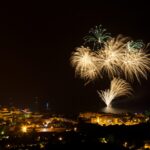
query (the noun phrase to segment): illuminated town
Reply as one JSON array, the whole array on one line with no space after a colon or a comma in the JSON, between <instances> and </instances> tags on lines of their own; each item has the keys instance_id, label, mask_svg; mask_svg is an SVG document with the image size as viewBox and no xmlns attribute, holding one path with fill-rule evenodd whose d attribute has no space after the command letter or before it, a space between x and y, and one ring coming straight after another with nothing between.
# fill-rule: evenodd
<instances>
[{"instance_id":1,"label":"illuminated town","mask_svg":"<svg viewBox=\"0 0 150 150\"><path fill-rule=\"evenodd\" d=\"M117 125L127 125L125 126L131 125L135 125L149 121L149 117L145 116L146 115L139 113L135 114L131 114L133 115L127 113L121 114L111 114L107 113L107 114L86 113L84 114L80 114L79 118L80 117L84 119L87 119L87 122L94 124L97 124L102 126Z\"/></svg>"},{"instance_id":2,"label":"illuminated town","mask_svg":"<svg viewBox=\"0 0 150 150\"><path fill-rule=\"evenodd\" d=\"M5 107L0 107L0 142L1 148L8 150L11 149L45 149L51 145L60 144L67 144L72 143L81 144L85 144L88 142L98 144L104 147L110 145L115 146L118 139L120 144L117 144L119 147L132 149L136 148L136 145L138 141L138 137L136 140L135 136L140 131L138 130L143 130L143 134L139 133L142 139L141 143L140 148L150 148L150 143L149 136L142 135L147 133L150 128L150 112L140 113L123 113L119 114L105 113L97 113L91 112L81 113L75 118L68 119L64 116L55 114L47 115L47 113L32 112L28 109L20 109L13 107L9 108ZM121 137L125 134L129 134L132 139L126 138ZM115 132L120 132L118 134ZM136 134L134 132L138 132Z\"/></svg>"}]
</instances>

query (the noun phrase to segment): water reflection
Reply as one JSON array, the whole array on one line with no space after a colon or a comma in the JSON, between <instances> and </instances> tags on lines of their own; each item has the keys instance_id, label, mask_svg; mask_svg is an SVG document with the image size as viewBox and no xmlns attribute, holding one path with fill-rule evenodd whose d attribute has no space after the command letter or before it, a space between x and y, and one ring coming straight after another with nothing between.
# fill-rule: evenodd
<instances>
[{"instance_id":1,"label":"water reflection","mask_svg":"<svg viewBox=\"0 0 150 150\"><path fill-rule=\"evenodd\" d=\"M105 107L100 110L103 112L108 113L112 113L116 114L121 113L130 112L125 109L119 108L115 108L111 106L108 107Z\"/></svg>"}]
</instances>

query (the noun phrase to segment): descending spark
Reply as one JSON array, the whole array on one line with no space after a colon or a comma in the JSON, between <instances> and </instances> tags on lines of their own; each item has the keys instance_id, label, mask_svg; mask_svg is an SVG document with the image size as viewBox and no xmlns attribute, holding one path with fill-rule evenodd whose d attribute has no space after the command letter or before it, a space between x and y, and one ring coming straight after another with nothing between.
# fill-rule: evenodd
<instances>
[{"instance_id":1,"label":"descending spark","mask_svg":"<svg viewBox=\"0 0 150 150\"><path fill-rule=\"evenodd\" d=\"M92 52L87 46L87 48L82 46L82 47L77 48L76 51L72 53L71 59L71 63L74 68L75 66L75 74L80 76L82 78L88 80L94 80L99 74L99 72L97 64L98 64L97 61L98 61L96 55L96 53Z\"/></svg>"},{"instance_id":2,"label":"descending spark","mask_svg":"<svg viewBox=\"0 0 150 150\"><path fill-rule=\"evenodd\" d=\"M128 52L122 57L121 68L124 74L125 74L125 78L131 80L129 81L133 81L135 77L140 83L140 77L145 77L143 78L147 79L147 75L150 70L150 54L148 54L142 50L137 51L139 52Z\"/></svg>"},{"instance_id":3,"label":"descending spark","mask_svg":"<svg viewBox=\"0 0 150 150\"><path fill-rule=\"evenodd\" d=\"M110 89L108 89L104 91L98 91L99 97L104 101L107 106L107 107L111 105L110 104L112 101L113 100L118 97L128 95L132 94L131 93L132 89L129 83L128 84L125 80L121 79L115 78L111 81Z\"/></svg>"},{"instance_id":4,"label":"descending spark","mask_svg":"<svg viewBox=\"0 0 150 150\"><path fill-rule=\"evenodd\" d=\"M120 74L120 70L119 70L121 63L122 58L125 52L125 45L124 43L129 39L128 37L124 37L121 35L120 35L115 38L113 38L106 42L103 48L103 49L98 51L98 55L97 56L99 60L99 66L98 64L100 71L101 72L105 71L107 73L110 78L116 76L118 76Z\"/></svg>"},{"instance_id":5,"label":"descending spark","mask_svg":"<svg viewBox=\"0 0 150 150\"><path fill-rule=\"evenodd\" d=\"M120 35L115 38L113 38L106 42L102 50L99 50L97 56L99 60L98 63L100 64L97 64L99 68L99 72L102 74L103 71L107 73L109 77L109 78L121 76L121 74L124 74L125 78L131 80L129 81L133 81L135 77L140 83L140 77L147 79L148 72L150 71L150 54L147 54L145 50L149 45L146 45L140 40L133 42L134 41L129 41L129 38L128 37L124 37Z\"/></svg>"}]
</instances>

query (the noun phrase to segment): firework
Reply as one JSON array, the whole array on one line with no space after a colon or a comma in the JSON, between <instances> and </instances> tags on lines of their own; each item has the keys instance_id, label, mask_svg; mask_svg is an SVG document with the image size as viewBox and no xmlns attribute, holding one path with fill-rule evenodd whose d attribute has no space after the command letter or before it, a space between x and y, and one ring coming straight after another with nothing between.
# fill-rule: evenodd
<instances>
[{"instance_id":1,"label":"firework","mask_svg":"<svg viewBox=\"0 0 150 150\"><path fill-rule=\"evenodd\" d=\"M137 52L128 52L122 57L121 68L124 74L125 74L125 78L131 80L129 81L133 81L135 77L140 83L140 77L145 77L143 78L147 79L147 75L150 70L150 54L148 54L145 52L141 50Z\"/></svg>"},{"instance_id":2,"label":"firework","mask_svg":"<svg viewBox=\"0 0 150 150\"><path fill-rule=\"evenodd\" d=\"M132 40L130 41L128 41L127 44L127 48L129 52L137 52L143 48L145 47L145 45L143 41L141 40L134 41Z\"/></svg>"},{"instance_id":3,"label":"firework","mask_svg":"<svg viewBox=\"0 0 150 150\"><path fill-rule=\"evenodd\" d=\"M103 71L107 73L110 78L114 77L115 76L119 76L120 74L120 67L122 62L122 58L125 53L125 43L128 39L128 37L124 37L121 35L120 35L115 38L113 38L106 42L103 48L104 49L102 49L98 51L98 55L97 56L99 60L98 63L100 64L98 64L100 72L104 72Z\"/></svg>"},{"instance_id":4,"label":"firework","mask_svg":"<svg viewBox=\"0 0 150 150\"><path fill-rule=\"evenodd\" d=\"M150 55L145 52L144 49L140 48L144 48L144 44L140 41L136 42L131 41L130 42L128 37L124 37L120 35L115 38L112 38L106 42L103 48L95 52L91 51L92 50L88 47L84 47L82 46L76 49L76 51L72 53L71 62L73 67L75 67L75 74L80 76L80 77L89 81L96 79L98 76L103 77L103 72L107 73L109 78L111 79L115 77L119 77L124 74L125 78L128 80L132 81L136 78L140 83L140 77L147 79L147 75L150 70L150 65L149 67L150 61Z\"/></svg>"},{"instance_id":5,"label":"firework","mask_svg":"<svg viewBox=\"0 0 150 150\"><path fill-rule=\"evenodd\" d=\"M98 63L99 68L99 72L102 74L103 71L107 73L110 79L111 78L120 76L124 74L125 78L131 80L129 81L133 81L136 78L140 83L140 77L147 79L147 75L150 70L150 54L147 54L145 50L149 45L146 45L140 40L133 42L134 41L129 41L129 38L128 37L124 37L120 35L115 38L113 38L107 41L102 49L98 51L98 55L97 56L99 60Z\"/></svg>"},{"instance_id":6,"label":"firework","mask_svg":"<svg viewBox=\"0 0 150 150\"><path fill-rule=\"evenodd\" d=\"M71 59L71 63L74 68L75 66L75 74L80 76L82 78L88 80L93 80L97 77L99 73L98 66L98 62L97 62L98 60L96 56L96 53L92 52L90 49L90 48L81 46L81 47L76 49L76 51L72 53Z\"/></svg>"},{"instance_id":7,"label":"firework","mask_svg":"<svg viewBox=\"0 0 150 150\"><path fill-rule=\"evenodd\" d=\"M114 99L118 97L132 94L132 89L130 85L124 80L119 78L122 77L126 79L126 80L133 81L137 79L139 83L141 77L147 79L148 72L150 71L150 55L145 51L150 44L145 45L142 40L133 41L128 37L124 37L121 35L116 36L118 37L112 38L109 33L107 33L105 29L101 26L96 26L90 30L88 35L84 37L85 44L89 44L90 46L93 44L92 48L82 46L76 49L76 51L72 53L71 59L71 63L75 70L75 74L88 81L89 82L100 76L102 79L104 75L108 75L109 79L113 79L110 85L110 89L102 91L98 91L99 97L104 101L107 106L110 106L110 104Z\"/></svg>"},{"instance_id":8,"label":"firework","mask_svg":"<svg viewBox=\"0 0 150 150\"><path fill-rule=\"evenodd\" d=\"M101 27L103 26L101 25L97 26L94 27L96 28L91 28L89 32L89 35L88 35L83 38L86 44L87 43L93 43L93 50L97 50L101 48L102 44L105 42L110 38L112 37L110 36L111 34L106 32L107 30Z\"/></svg>"},{"instance_id":9,"label":"firework","mask_svg":"<svg viewBox=\"0 0 150 150\"><path fill-rule=\"evenodd\" d=\"M110 89L108 89L104 91L100 91L100 92L98 91L99 96L105 103L107 107L111 105L110 104L112 101L113 100L118 97L127 95L131 95L132 93L132 89L129 83L128 84L125 80L117 78L114 78L111 82Z\"/></svg>"}]
</instances>

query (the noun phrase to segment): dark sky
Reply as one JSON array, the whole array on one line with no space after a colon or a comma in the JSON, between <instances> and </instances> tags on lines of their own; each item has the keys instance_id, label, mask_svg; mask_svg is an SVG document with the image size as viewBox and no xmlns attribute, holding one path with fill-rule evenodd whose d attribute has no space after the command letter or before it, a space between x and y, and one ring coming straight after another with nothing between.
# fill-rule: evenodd
<instances>
[{"instance_id":1,"label":"dark sky","mask_svg":"<svg viewBox=\"0 0 150 150\"><path fill-rule=\"evenodd\" d=\"M59 2L54 4L44 3L42 1L39 3L30 4L24 3L15 3L13 2L5 5L1 5L0 14L0 103L8 104L11 101L17 104L22 104L29 105L36 95L41 98L39 99L49 100L53 108L57 111L80 111L97 109L100 105L104 106L104 104L99 101L96 91L100 84L104 84L104 81L99 80L84 87L84 82L80 79L74 77L74 70L70 65L69 59L72 51L83 43L83 38L88 32L91 27L101 24L114 36L121 33L122 34L133 37L133 39L142 39L146 42L150 42L150 36L149 9L147 4L138 2L132 4L128 1L124 2L115 1L111 2L103 2L95 3L91 1L90 3L87 2L83 4L70 2L70 3ZM150 106L149 101L150 96L149 92L150 80L144 81L140 84L134 83L135 91L135 99L131 102L127 101L128 105L135 106L140 104L143 105Z\"/></svg>"}]
</instances>

